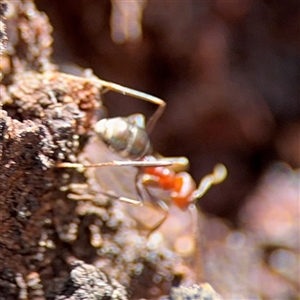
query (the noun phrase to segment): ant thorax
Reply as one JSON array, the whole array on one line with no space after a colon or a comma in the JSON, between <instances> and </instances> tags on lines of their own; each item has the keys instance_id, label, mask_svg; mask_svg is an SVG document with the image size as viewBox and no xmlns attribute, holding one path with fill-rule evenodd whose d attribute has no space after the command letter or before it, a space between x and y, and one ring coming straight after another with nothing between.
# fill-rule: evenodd
<instances>
[{"instance_id":1,"label":"ant thorax","mask_svg":"<svg viewBox=\"0 0 300 300\"><path fill-rule=\"evenodd\" d=\"M94 127L97 137L107 145L109 149L124 158L129 158L135 160L139 159L150 153L152 149L148 135L146 131L145 126L144 116L140 114L136 114L125 117L120 117L103 119L96 123Z\"/></svg>"}]
</instances>

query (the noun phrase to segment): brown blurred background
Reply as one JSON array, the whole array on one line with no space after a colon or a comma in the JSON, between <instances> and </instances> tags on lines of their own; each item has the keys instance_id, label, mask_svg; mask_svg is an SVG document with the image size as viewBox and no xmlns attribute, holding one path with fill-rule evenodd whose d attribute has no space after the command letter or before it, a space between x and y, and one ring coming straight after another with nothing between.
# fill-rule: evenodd
<instances>
[{"instance_id":1,"label":"brown blurred background","mask_svg":"<svg viewBox=\"0 0 300 300\"><path fill-rule=\"evenodd\" d=\"M252 193L261 175L276 161L283 161L297 169L300 165L299 151L300 120L300 2L276 0L194 1L159 1L37 0L37 8L47 13L54 28L54 60L69 70L76 67L91 68L100 78L150 93L166 100L168 108L152 133L154 148L165 156L187 156L191 163L190 172L198 182L203 175L210 172L216 163L221 162L228 166L229 174L228 180L210 191L199 203L203 210L215 215L228 218L238 225L237 215L248 195ZM150 115L154 109L151 105L113 93L104 95L109 116L123 116L138 112Z\"/></svg>"}]
</instances>

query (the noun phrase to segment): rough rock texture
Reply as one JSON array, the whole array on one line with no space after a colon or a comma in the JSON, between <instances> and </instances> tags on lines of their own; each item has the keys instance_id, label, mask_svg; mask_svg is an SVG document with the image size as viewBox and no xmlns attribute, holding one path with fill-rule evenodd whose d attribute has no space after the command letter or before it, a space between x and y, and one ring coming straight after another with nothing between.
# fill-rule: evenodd
<instances>
[{"instance_id":1,"label":"rough rock texture","mask_svg":"<svg viewBox=\"0 0 300 300\"><path fill-rule=\"evenodd\" d=\"M104 299L127 300L127 295L125 288L121 285L114 279L110 280L105 274L101 272L94 266L86 264L81 261L75 261L73 264L73 269L70 273L70 278L65 284L64 288L60 293L61 295L55 297L55 300L79 300L83 299L90 300Z\"/></svg>"},{"instance_id":2,"label":"rough rock texture","mask_svg":"<svg viewBox=\"0 0 300 300\"><path fill-rule=\"evenodd\" d=\"M170 295L170 299L173 300L191 300L195 299L202 300L222 300L221 296L215 292L211 286L209 284L205 283L205 284L198 285L194 285L191 287L186 287L182 286L178 287L173 287L171 290Z\"/></svg>"},{"instance_id":3,"label":"rough rock texture","mask_svg":"<svg viewBox=\"0 0 300 300\"><path fill-rule=\"evenodd\" d=\"M91 267L105 281L109 281L116 290L102 296L84 289L85 275L77 277L77 268L70 273L75 287L80 286L72 299L95 299L125 299L125 285L132 300L141 297L155 297L168 293L174 273L176 255L166 249L147 245L146 237L136 229L134 220L120 210L116 203L100 194L101 189L92 172L85 174L74 169L63 169L55 167L60 161L77 162L79 154L93 133L91 129L97 118L101 104L102 89L82 77L69 77L62 73L54 71L56 67L50 61L52 38L50 34L51 28L45 15L38 12L32 1L12 1L7 19L8 43L3 55L1 93L0 127L1 133L0 188L1 224L0 247L0 299L67 299L63 286L68 276L73 261L79 258L105 270L106 276L92 266L85 268L87 275ZM115 278L121 283L115 284Z\"/></svg>"}]
</instances>

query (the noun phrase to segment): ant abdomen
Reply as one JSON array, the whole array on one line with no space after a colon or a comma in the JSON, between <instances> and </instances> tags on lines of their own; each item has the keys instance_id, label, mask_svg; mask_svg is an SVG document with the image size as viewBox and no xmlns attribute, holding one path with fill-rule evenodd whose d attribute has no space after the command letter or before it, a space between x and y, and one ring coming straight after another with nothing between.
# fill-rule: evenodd
<instances>
[{"instance_id":1,"label":"ant abdomen","mask_svg":"<svg viewBox=\"0 0 300 300\"><path fill-rule=\"evenodd\" d=\"M129 158L135 160L143 157L151 152L151 146L148 134L143 127L139 126L134 116L130 116L128 117L120 117L105 119L100 120L96 125L94 129L99 139L103 141L107 145L109 149L116 153L125 158Z\"/></svg>"}]
</instances>

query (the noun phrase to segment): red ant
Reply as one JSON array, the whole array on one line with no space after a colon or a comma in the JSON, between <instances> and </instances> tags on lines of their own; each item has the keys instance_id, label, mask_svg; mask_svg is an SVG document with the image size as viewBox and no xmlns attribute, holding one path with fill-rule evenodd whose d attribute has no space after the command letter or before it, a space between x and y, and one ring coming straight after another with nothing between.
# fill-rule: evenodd
<instances>
[{"instance_id":1,"label":"red ant","mask_svg":"<svg viewBox=\"0 0 300 300\"><path fill-rule=\"evenodd\" d=\"M170 198L180 209L184 210L188 208L191 203L203 196L212 185L222 182L227 177L227 171L224 165L218 164L214 169L213 173L203 177L197 189L195 183L191 176L186 172L178 172L178 170L186 169L189 163L187 158L183 157L167 158L156 158L150 155L152 151L149 134L164 111L166 103L162 99L119 85L96 78L87 79L83 79L93 83L101 89L105 88L119 93L159 105L157 109L145 125L145 117L140 114L131 115L127 117L120 117L103 119L95 124L94 130L98 138L106 144L110 150L129 160L104 162L86 165L75 163L59 163L56 167L65 168L85 168L111 166L128 166L141 167L136 176L136 188L139 199L134 199L118 196L105 192L103 194L116 199L134 204L143 204L142 190L146 191L152 203L156 205L164 212L164 216L151 230L149 234L158 228L166 219L168 215L169 209L168 205L162 200L152 195L148 190L149 187L156 187L170 192ZM72 75L66 75L71 78L76 78Z\"/></svg>"}]
</instances>

